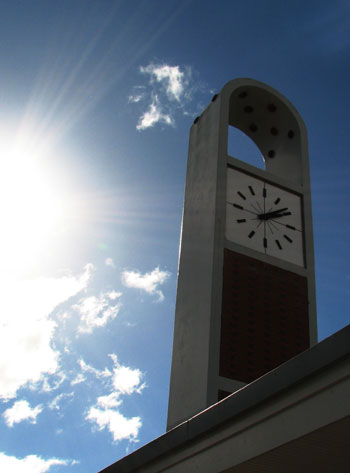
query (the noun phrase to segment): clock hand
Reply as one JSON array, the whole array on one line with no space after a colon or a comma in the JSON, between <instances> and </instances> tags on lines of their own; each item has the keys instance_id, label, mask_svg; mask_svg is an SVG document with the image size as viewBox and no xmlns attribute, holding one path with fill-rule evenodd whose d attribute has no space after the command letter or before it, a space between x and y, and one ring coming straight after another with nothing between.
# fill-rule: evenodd
<instances>
[{"instance_id":1,"label":"clock hand","mask_svg":"<svg viewBox=\"0 0 350 473\"><path fill-rule=\"evenodd\" d=\"M276 214L274 213L268 214L268 218L270 219L275 218L282 218L280 217L291 215L291 212L283 212L285 213L280 213Z\"/></svg>"},{"instance_id":2,"label":"clock hand","mask_svg":"<svg viewBox=\"0 0 350 473\"><path fill-rule=\"evenodd\" d=\"M259 219L266 220L274 218L279 218L286 215L290 215L292 213L288 212L284 212L289 209L287 208L284 208L265 213L259 214L258 217Z\"/></svg>"},{"instance_id":3,"label":"clock hand","mask_svg":"<svg viewBox=\"0 0 350 473\"><path fill-rule=\"evenodd\" d=\"M274 220L271 221L275 223L276 224L278 224L284 226L289 229L301 232L301 230L291 225L287 224Z\"/></svg>"},{"instance_id":4,"label":"clock hand","mask_svg":"<svg viewBox=\"0 0 350 473\"><path fill-rule=\"evenodd\" d=\"M287 216L293 214L290 212L285 212L280 216Z\"/></svg>"},{"instance_id":5,"label":"clock hand","mask_svg":"<svg viewBox=\"0 0 350 473\"><path fill-rule=\"evenodd\" d=\"M289 209L287 208L281 208L283 209L274 210L266 213L266 215L267 215L271 216L269 215L281 214L281 213L286 211L287 210Z\"/></svg>"}]
</instances>

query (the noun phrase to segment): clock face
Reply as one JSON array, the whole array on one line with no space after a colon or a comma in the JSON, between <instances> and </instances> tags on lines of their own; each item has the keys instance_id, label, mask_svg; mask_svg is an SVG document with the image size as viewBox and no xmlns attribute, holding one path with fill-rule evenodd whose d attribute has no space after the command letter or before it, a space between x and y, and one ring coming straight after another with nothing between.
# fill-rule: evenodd
<instances>
[{"instance_id":1,"label":"clock face","mask_svg":"<svg viewBox=\"0 0 350 473\"><path fill-rule=\"evenodd\" d=\"M301 205L301 198L295 194L229 167L227 171L226 228L226 238L229 240L263 253L304 267L303 236Z\"/></svg>"}]
</instances>

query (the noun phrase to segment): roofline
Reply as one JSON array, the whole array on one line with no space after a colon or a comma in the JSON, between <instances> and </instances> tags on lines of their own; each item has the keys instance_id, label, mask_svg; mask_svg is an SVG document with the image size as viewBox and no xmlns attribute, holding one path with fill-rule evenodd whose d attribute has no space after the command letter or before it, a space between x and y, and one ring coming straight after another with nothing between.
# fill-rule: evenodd
<instances>
[{"instance_id":1,"label":"roofline","mask_svg":"<svg viewBox=\"0 0 350 473\"><path fill-rule=\"evenodd\" d=\"M259 405L271 398L315 375L333 364L350 355L350 324L311 348L303 352L261 377L203 411L113 464L98 473L130 473L156 459L197 439L202 435L221 426L234 418Z\"/></svg>"}]
</instances>

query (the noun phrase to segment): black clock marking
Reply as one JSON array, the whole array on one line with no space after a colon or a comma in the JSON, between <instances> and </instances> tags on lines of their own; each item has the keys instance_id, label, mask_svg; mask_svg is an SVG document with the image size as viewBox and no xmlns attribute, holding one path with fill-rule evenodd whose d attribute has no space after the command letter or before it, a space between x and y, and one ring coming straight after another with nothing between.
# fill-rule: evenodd
<instances>
[{"instance_id":1,"label":"black clock marking","mask_svg":"<svg viewBox=\"0 0 350 473\"><path fill-rule=\"evenodd\" d=\"M251 231L248 236L248 238L252 238L254 236L255 232L256 231Z\"/></svg>"},{"instance_id":2,"label":"black clock marking","mask_svg":"<svg viewBox=\"0 0 350 473\"><path fill-rule=\"evenodd\" d=\"M282 199L278 198L274 201L275 206L276 205L280 202L280 200Z\"/></svg>"},{"instance_id":3,"label":"black clock marking","mask_svg":"<svg viewBox=\"0 0 350 473\"><path fill-rule=\"evenodd\" d=\"M282 247L280 242L278 241L280 240L275 240L276 243L279 249L282 250Z\"/></svg>"},{"instance_id":4,"label":"black clock marking","mask_svg":"<svg viewBox=\"0 0 350 473\"><path fill-rule=\"evenodd\" d=\"M255 193L253 188L251 187L253 186L248 186L249 189L252 195L255 196Z\"/></svg>"},{"instance_id":5,"label":"black clock marking","mask_svg":"<svg viewBox=\"0 0 350 473\"><path fill-rule=\"evenodd\" d=\"M242 223L246 222L246 219L237 219L237 223Z\"/></svg>"},{"instance_id":6,"label":"black clock marking","mask_svg":"<svg viewBox=\"0 0 350 473\"><path fill-rule=\"evenodd\" d=\"M264 237L263 240L263 244L264 248L267 248L267 238Z\"/></svg>"},{"instance_id":7,"label":"black clock marking","mask_svg":"<svg viewBox=\"0 0 350 473\"><path fill-rule=\"evenodd\" d=\"M294 226L286 224L286 228L288 228L292 230L296 230L296 228Z\"/></svg>"},{"instance_id":8,"label":"black clock marking","mask_svg":"<svg viewBox=\"0 0 350 473\"><path fill-rule=\"evenodd\" d=\"M267 196L267 192L265 186L263 189L263 197L266 198Z\"/></svg>"},{"instance_id":9,"label":"black clock marking","mask_svg":"<svg viewBox=\"0 0 350 473\"><path fill-rule=\"evenodd\" d=\"M256 216L260 213L259 212L253 211L243 207L244 206L227 201L227 204L229 204L240 210L250 213ZM256 218L253 218L253 220L257 220L257 216Z\"/></svg>"},{"instance_id":10,"label":"black clock marking","mask_svg":"<svg viewBox=\"0 0 350 473\"><path fill-rule=\"evenodd\" d=\"M238 191L237 194L244 200L246 200L246 198L244 194L242 192Z\"/></svg>"},{"instance_id":11,"label":"black clock marking","mask_svg":"<svg viewBox=\"0 0 350 473\"><path fill-rule=\"evenodd\" d=\"M286 240L291 243L294 241L289 237L290 236L283 234L285 235L283 235Z\"/></svg>"}]
</instances>

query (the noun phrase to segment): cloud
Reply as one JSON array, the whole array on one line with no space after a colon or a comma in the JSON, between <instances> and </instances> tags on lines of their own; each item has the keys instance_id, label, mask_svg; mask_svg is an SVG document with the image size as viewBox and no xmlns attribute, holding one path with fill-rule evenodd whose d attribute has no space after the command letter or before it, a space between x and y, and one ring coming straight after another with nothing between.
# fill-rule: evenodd
<instances>
[{"instance_id":1,"label":"cloud","mask_svg":"<svg viewBox=\"0 0 350 473\"><path fill-rule=\"evenodd\" d=\"M87 265L79 276L67 275L57 278L41 278L34 280L15 281L10 279L1 281L2 289L2 296L0 302L1 321L0 326L0 398L8 399L16 396L17 390L28 383L33 384L45 379L45 375L51 375L57 372L59 368L59 352L52 347L53 340L56 324L49 316L57 306L86 288L94 269L92 265Z\"/></svg>"},{"instance_id":2,"label":"cloud","mask_svg":"<svg viewBox=\"0 0 350 473\"><path fill-rule=\"evenodd\" d=\"M29 404L26 400L21 400L14 403L12 407L4 411L3 416L7 425L11 427L16 423L23 422L21 421L27 420L34 424L36 423L36 417L41 413L43 409L42 405L38 405L32 409Z\"/></svg>"},{"instance_id":3,"label":"cloud","mask_svg":"<svg viewBox=\"0 0 350 473\"><path fill-rule=\"evenodd\" d=\"M66 376L64 372L62 371L57 371L59 372L55 372L54 377L50 376L50 380L48 379L49 377L47 376L43 376L41 380L42 382L42 390L45 392L50 392L55 390L58 389L61 384L66 380Z\"/></svg>"},{"instance_id":4,"label":"cloud","mask_svg":"<svg viewBox=\"0 0 350 473\"><path fill-rule=\"evenodd\" d=\"M137 104L141 102L148 103L148 108L141 115L136 126L137 130L145 130L159 123L174 126L176 113L179 111L184 114L188 113L184 108L192 99L192 94L196 87L193 83L192 78L192 69L189 67L181 67L178 65L172 65L164 63L160 64L151 63L146 66L140 66L140 72L149 78L148 83L142 86L135 86L133 92L128 99L129 103Z\"/></svg>"},{"instance_id":5,"label":"cloud","mask_svg":"<svg viewBox=\"0 0 350 473\"><path fill-rule=\"evenodd\" d=\"M105 265L110 267L115 268L115 265L113 259L111 257L107 257L105 261Z\"/></svg>"},{"instance_id":6,"label":"cloud","mask_svg":"<svg viewBox=\"0 0 350 473\"><path fill-rule=\"evenodd\" d=\"M157 286L164 284L169 278L171 274L170 272L160 270L158 266L153 271L143 274L138 271L129 271L125 270L122 274L122 282L126 287L131 288L136 288L144 291L150 294L154 294L158 296L158 302L164 301L164 296L162 292Z\"/></svg>"},{"instance_id":7,"label":"cloud","mask_svg":"<svg viewBox=\"0 0 350 473\"><path fill-rule=\"evenodd\" d=\"M158 82L163 83L165 86L167 95L170 100L173 99L180 101L181 95L183 94L185 85L185 74L181 71L179 66L171 66L166 64L162 65L156 65L152 63L145 67L141 66L139 70L143 73L149 74L151 76L151 80L154 79Z\"/></svg>"},{"instance_id":8,"label":"cloud","mask_svg":"<svg viewBox=\"0 0 350 473\"><path fill-rule=\"evenodd\" d=\"M140 394L145 387L145 383L142 384L143 374L139 369L135 369L119 364L116 354L109 354L114 364L113 373L106 369L112 376L111 392L105 395L99 396L95 405L90 407L86 416L86 420L95 423L100 431L107 428L112 435L115 443L121 440L127 440L134 442L138 442L138 434L142 424L140 417L137 416L128 418L121 413L119 409L123 401L121 397L135 393ZM101 372L92 368L93 371Z\"/></svg>"},{"instance_id":9,"label":"cloud","mask_svg":"<svg viewBox=\"0 0 350 473\"><path fill-rule=\"evenodd\" d=\"M45 473L50 470L51 466L60 465L66 466L75 464L77 462L69 460L65 460L53 458L46 460L36 455L29 455L23 458L18 458L13 456L9 456L2 452L0 452L0 471L4 472L19 473Z\"/></svg>"},{"instance_id":10,"label":"cloud","mask_svg":"<svg viewBox=\"0 0 350 473\"><path fill-rule=\"evenodd\" d=\"M62 393L56 396L48 405L49 409L59 411L60 409L61 408L60 403L63 399L71 399L74 397L74 393L72 392L70 393Z\"/></svg>"},{"instance_id":11,"label":"cloud","mask_svg":"<svg viewBox=\"0 0 350 473\"><path fill-rule=\"evenodd\" d=\"M98 378L103 378L110 377L112 376L112 372L106 368L103 370L99 370L86 363L82 358L78 362L83 372L89 372L93 374Z\"/></svg>"},{"instance_id":12,"label":"cloud","mask_svg":"<svg viewBox=\"0 0 350 473\"><path fill-rule=\"evenodd\" d=\"M107 427L113 436L113 440L116 442L125 439L136 442L140 428L141 428L142 424L140 417L127 418L117 410L109 409L101 409L97 407L91 407L86 418L87 420L96 422L100 431Z\"/></svg>"},{"instance_id":13,"label":"cloud","mask_svg":"<svg viewBox=\"0 0 350 473\"><path fill-rule=\"evenodd\" d=\"M119 364L116 354L109 354L110 358L113 360L114 364L113 375L112 379L114 388L116 392L129 395L136 392L141 393L145 386L145 383L141 384L143 376L142 372L138 369L131 369L130 367L124 366Z\"/></svg>"},{"instance_id":14,"label":"cloud","mask_svg":"<svg viewBox=\"0 0 350 473\"><path fill-rule=\"evenodd\" d=\"M112 392L111 394L98 397L97 402L97 404L101 407L106 409L118 407L123 403L120 399L119 401L120 393L118 392Z\"/></svg>"},{"instance_id":15,"label":"cloud","mask_svg":"<svg viewBox=\"0 0 350 473\"><path fill-rule=\"evenodd\" d=\"M137 94L133 95L130 95L128 98L128 102L131 103L137 103L141 101L143 99L144 95L142 94Z\"/></svg>"},{"instance_id":16,"label":"cloud","mask_svg":"<svg viewBox=\"0 0 350 473\"><path fill-rule=\"evenodd\" d=\"M155 96L147 111L141 116L137 125L137 130L144 130L148 128L153 127L156 123L161 122L165 123L169 125L173 124L173 121L170 115L162 113L161 107L157 96Z\"/></svg>"},{"instance_id":17,"label":"cloud","mask_svg":"<svg viewBox=\"0 0 350 473\"><path fill-rule=\"evenodd\" d=\"M81 373L77 373L79 374L72 380L70 384L73 386L74 385L80 384L81 383L85 381L86 380L85 376Z\"/></svg>"},{"instance_id":18,"label":"cloud","mask_svg":"<svg viewBox=\"0 0 350 473\"><path fill-rule=\"evenodd\" d=\"M121 305L120 303L111 303L122 296L121 292L111 291L99 295L98 297L94 296L86 297L80 300L77 304L73 305L73 309L79 313L81 323L78 328L79 332L90 333L97 327L102 327L106 325L108 321L113 320L117 315L120 309Z\"/></svg>"}]
</instances>

